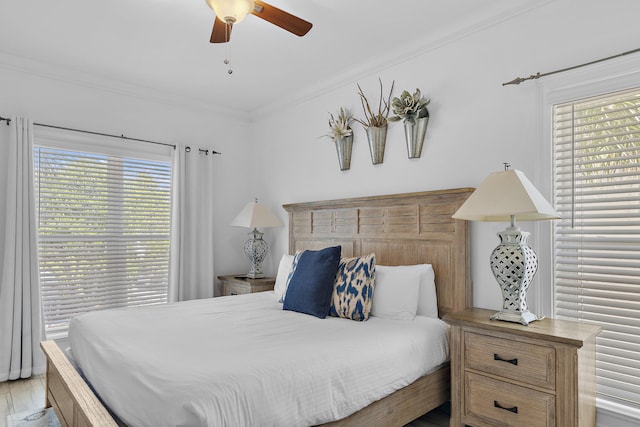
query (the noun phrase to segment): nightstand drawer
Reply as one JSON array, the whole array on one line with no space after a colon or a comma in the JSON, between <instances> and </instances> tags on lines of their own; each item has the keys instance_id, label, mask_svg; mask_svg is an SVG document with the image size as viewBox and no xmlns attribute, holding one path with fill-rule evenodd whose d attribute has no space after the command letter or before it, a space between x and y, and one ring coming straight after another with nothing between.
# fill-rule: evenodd
<instances>
[{"instance_id":1,"label":"nightstand drawer","mask_svg":"<svg viewBox=\"0 0 640 427\"><path fill-rule=\"evenodd\" d=\"M222 296L238 295L245 294L268 291L273 291L275 283L275 278L271 277L255 278L251 278L241 275L223 275L218 277L221 283L222 291Z\"/></svg>"},{"instance_id":2,"label":"nightstand drawer","mask_svg":"<svg viewBox=\"0 0 640 427\"><path fill-rule=\"evenodd\" d=\"M552 390L555 389L555 349L553 348L469 332L465 332L465 367L520 381Z\"/></svg>"},{"instance_id":3,"label":"nightstand drawer","mask_svg":"<svg viewBox=\"0 0 640 427\"><path fill-rule=\"evenodd\" d=\"M553 395L472 373L465 373L465 396L464 421L478 426L489 426L494 427L503 426L550 427L555 426L555 399Z\"/></svg>"},{"instance_id":4,"label":"nightstand drawer","mask_svg":"<svg viewBox=\"0 0 640 427\"><path fill-rule=\"evenodd\" d=\"M222 283L222 293L224 296L237 295L246 294L251 293L251 288L247 286L244 286L240 284L232 283Z\"/></svg>"}]
</instances>

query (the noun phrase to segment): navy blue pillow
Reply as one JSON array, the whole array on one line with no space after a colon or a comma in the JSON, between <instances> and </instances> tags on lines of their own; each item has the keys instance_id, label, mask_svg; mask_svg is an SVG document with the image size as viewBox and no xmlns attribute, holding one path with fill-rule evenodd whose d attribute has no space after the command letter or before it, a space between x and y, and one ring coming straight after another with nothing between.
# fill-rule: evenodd
<instances>
[{"instance_id":1,"label":"navy blue pillow","mask_svg":"<svg viewBox=\"0 0 640 427\"><path fill-rule=\"evenodd\" d=\"M306 250L301 254L285 295L283 309L312 315L324 319L329 313L334 282L341 256L341 246L335 246L316 251Z\"/></svg>"}]
</instances>

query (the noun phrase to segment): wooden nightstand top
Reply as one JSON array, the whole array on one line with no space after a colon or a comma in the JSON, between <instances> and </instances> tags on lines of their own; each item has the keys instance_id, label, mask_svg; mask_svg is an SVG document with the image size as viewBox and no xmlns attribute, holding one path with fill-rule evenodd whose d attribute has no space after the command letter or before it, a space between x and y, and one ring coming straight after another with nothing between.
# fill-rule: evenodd
<instances>
[{"instance_id":1,"label":"wooden nightstand top","mask_svg":"<svg viewBox=\"0 0 640 427\"><path fill-rule=\"evenodd\" d=\"M507 332L530 338L538 338L550 341L581 347L585 341L598 334L601 330L600 326L590 324L546 318L531 323L527 326L515 323L498 320L491 320L489 317L497 311L477 308L470 308L465 310L447 314L442 319L453 325L472 327L480 327L486 330L492 330L498 332Z\"/></svg>"}]
</instances>

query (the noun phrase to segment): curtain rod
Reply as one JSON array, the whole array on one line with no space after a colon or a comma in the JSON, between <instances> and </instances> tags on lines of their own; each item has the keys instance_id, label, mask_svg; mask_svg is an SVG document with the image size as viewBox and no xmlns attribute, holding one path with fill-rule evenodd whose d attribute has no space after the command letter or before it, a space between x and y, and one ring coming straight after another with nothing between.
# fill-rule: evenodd
<instances>
[{"instance_id":1,"label":"curtain rod","mask_svg":"<svg viewBox=\"0 0 640 427\"><path fill-rule=\"evenodd\" d=\"M118 136L118 135L89 131L71 128L57 126L45 124L38 123L34 123L34 126L37 126L51 128L70 131L89 134L109 137L134 141L149 143L158 145L162 145L172 147L173 149L177 148L175 144L171 144L160 142L142 139L134 138L127 137L123 135ZM0 116L0 121L6 121L8 126L12 119ZM211 154L220 154L222 153L212 150L211 149Z\"/></svg>"},{"instance_id":2,"label":"curtain rod","mask_svg":"<svg viewBox=\"0 0 640 427\"><path fill-rule=\"evenodd\" d=\"M639 52L640 48L628 51L615 55L574 66L545 73L537 73L528 77L518 77L508 82L503 83L502 86L511 85L518 85L523 82L529 80L536 79L547 76L567 71L602 62L634 53Z\"/></svg>"}]
</instances>

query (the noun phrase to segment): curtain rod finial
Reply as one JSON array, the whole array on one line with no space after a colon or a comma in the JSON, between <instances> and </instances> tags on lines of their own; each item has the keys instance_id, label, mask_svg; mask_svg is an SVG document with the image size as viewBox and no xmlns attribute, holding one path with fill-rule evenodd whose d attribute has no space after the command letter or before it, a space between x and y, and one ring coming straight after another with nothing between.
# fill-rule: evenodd
<instances>
[{"instance_id":1,"label":"curtain rod finial","mask_svg":"<svg viewBox=\"0 0 640 427\"><path fill-rule=\"evenodd\" d=\"M508 82L503 83L502 86L511 85L518 85L524 81L525 81L525 79L521 77L518 77Z\"/></svg>"},{"instance_id":2,"label":"curtain rod finial","mask_svg":"<svg viewBox=\"0 0 640 427\"><path fill-rule=\"evenodd\" d=\"M518 77L508 82L502 84L502 86L511 85L518 85L523 82L529 80L537 79L543 76L540 72L525 78L519 77Z\"/></svg>"}]
</instances>

